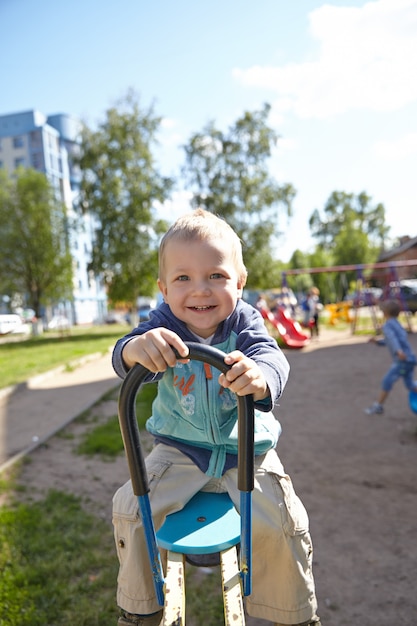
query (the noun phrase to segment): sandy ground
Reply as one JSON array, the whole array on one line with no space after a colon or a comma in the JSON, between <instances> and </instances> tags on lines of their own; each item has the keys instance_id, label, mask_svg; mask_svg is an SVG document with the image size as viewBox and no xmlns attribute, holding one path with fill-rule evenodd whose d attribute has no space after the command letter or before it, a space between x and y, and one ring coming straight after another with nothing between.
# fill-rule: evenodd
<instances>
[{"instance_id":1,"label":"sandy ground","mask_svg":"<svg viewBox=\"0 0 417 626\"><path fill-rule=\"evenodd\" d=\"M400 381L390 395L384 416L368 416L362 411L377 395L381 378L391 361L387 349L367 343L364 337L351 336L349 331L326 333L302 350L286 351L291 367L291 376L277 413L284 429L277 449L309 514L314 547L315 574L320 615L324 626L415 626L417 622L417 594L415 590L417 567L417 416L411 412L404 387ZM116 489L129 476L124 456L113 462L75 456L73 450L78 439L85 429L117 413L116 399L98 404L91 413L89 423L73 423L43 446L31 454L30 463L24 466L22 479L35 495L51 487L81 495L87 507L108 521L110 533L111 497ZM247 626L265 626L267 622L249 618ZM410 334L410 340L417 353L417 334Z\"/></svg>"}]
</instances>

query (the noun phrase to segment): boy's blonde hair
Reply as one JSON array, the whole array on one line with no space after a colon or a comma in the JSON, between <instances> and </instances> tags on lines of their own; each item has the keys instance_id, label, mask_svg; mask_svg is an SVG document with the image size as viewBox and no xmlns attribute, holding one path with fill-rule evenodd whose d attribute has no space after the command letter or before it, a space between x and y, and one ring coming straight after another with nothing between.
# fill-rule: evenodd
<instances>
[{"instance_id":1,"label":"boy's blonde hair","mask_svg":"<svg viewBox=\"0 0 417 626\"><path fill-rule=\"evenodd\" d=\"M174 238L181 241L210 240L221 241L225 243L225 246L230 253L242 287L246 284L247 276L247 270L244 264L241 241L235 232L227 222L212 213L202 209L197 209L178 218L165 234L162 239L159 250L159 277L163 278L165 248L168 242Z\"/></svg>"}]
</instances>

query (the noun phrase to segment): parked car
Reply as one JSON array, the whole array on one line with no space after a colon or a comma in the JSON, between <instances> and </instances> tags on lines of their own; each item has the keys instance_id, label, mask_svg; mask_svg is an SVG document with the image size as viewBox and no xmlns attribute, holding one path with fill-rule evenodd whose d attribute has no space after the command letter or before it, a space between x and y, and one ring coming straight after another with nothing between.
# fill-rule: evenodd
<instances>
[{"instance_id":1,"label":"parked car","mask_svg":"<svg viewBox=\"0 0 417 626\"><path fill-rule=\"evenodd\" d=\"M71 326L70 322L66 316L62 315L54 315L50 321L47 326L48 330L56 330L60 331L69 330Z\"/></svg>"},{"instance_id":2,"label":"parked car","mask_svg":"<svg viewBox=\"0 0 417 626\"><path fill-rule=\"evenodd\" d=\"M143 304L138 307L138 312L139 322L147 321L149 318L150 313L153 309L155 307L153 307L149 304Z\"/></svg>"},{"instance_id":3,"label":"parked car","mask_svg":"<svg viewBox=\"0 0 417 626\"><path fill-rule=\"evenodd\" d=\"M24 333L28 327L26 324L24 324L20 315L14 314L2 314L0 317L0 335L5 335L15 333Z\"/></svg>"},{"instance_id":4,"label":"parked car","mask_svg":"<svg viewBox=\"0 0 417 626\"><path fill-rule=\"evenodd\" d=\"M354 307L374 306L379 304L378 303L384 291L380 288L373 287L369 287L361 290L355 291L347 294L344 299L346 301L350 301Z\"/></svg>"},{"instance_id":5,"label":"parked car","mask_svg":"<svg viewBox=\"0 0 417 626\"><path fill-rule=\"evenodd\" d=\"M122 312L114 311L109 311L105 317L104 320L105 324L124 324L129 323L128 317L126 313Z\"/></svg>"},{"instance_id":6,"label":"parked car","mask_svg":"<svg viewBox=\"0 0 417 626\"><path fill-rule=\"evenodd\" d=\"M402 310L410 311L414 315L417 311L417 280L402 280L398 283L391 283L388 290L381 296L381 299L385 300L389 298L394 298L399 300Z\"/></svg>"}]
</instances>

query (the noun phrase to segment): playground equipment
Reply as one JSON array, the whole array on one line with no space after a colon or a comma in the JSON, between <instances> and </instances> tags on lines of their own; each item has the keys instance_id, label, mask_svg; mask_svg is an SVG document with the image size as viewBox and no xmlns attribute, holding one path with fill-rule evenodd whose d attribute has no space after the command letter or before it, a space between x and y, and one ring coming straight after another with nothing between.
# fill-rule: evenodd
<instances>
[{"instance_id":1,"label":"playground equipment","mask_svg":"<svg viewBox=\"0 0 417 626\"><path fill-rule=\"evenodd\" d=\"M352 305L352 301L344 301L342 302L329 304L325 305L325 309L329 312L329 324L334 325L339 321L344 321L350 323L354 320L351 313Z\"/></svg>"},{"instance_id":2,"label":"playground equipment","mask_svg":"<svg viewBox=\"0 0 417 626\"><path fill-rule=\"evenodd\" d=\"M360 295L364 285L363 276L363 270L372 270L374 274L380 271L385 272L385 278L386 286L383 292L382 300L393 297L399 299L402 305L402 309L406 314L406 320L409 332L411 332L411 315L404 297L401 298L400 282L398 278L397 268L413 267L417 266L417 259L415 260L409 260L385 262L379 262L371 264L346 265L323 267L288 269L283 272L283 284L287 284L287 276L297 276L303 274L316 274L336 272L349 272L356 271L357 277L357 293ZM374 303L369 308L374 329L377 333L381 327L377 317L377 307ZM351 325L352 335L356 330L360 307L353 303Z\"/></svg>"},{"instance_id":3,"label":"playground equipment","mask_svg":"<svg viewBox=\"0 0 417 626\"><path fill-rule=\"evenodd\" d=\"M302 330L301 326L297 321L293 320L285 310L279 308L278 307L274 313L263 308L260 312L263 318L269 322L278 332L280 338L287 347L298 349L305 347L309 343L310 339Z\"/></svg>"},{"instance_id":4,"label":"playground equipment","mask_svg":"<svg viewBox=\"0 0 417 626\"><path fill-rule=\"evenodd\" d=\"M254 485L254 409L252 396L237 396L238 410L238 487L240 491L240 517L228 495L199 492L181 511L168 515L162 527L155 533L148 493L149 489L145 463L141 447L136 415L136 396L149 371L139 364L130 370L121 387L119 398L119 420L131 478L133 491L137 498L144 529L149 559L153 575L156 595L160 604L164 609L163 626L183 626L185 622L185 586L184 577L185 555L208 554L220 553L225 621L225 626L245 626L243 597L251 594L252 536L252 492ZM224 363L225 354L213 347L191 342L186 344L189 349L188 358L206 362L225 374L230 367ZM158 546L168 550L166 574L164 578ZM240 557L238 560L237 545L240 541Z\"/></svg>"}]
</instances>

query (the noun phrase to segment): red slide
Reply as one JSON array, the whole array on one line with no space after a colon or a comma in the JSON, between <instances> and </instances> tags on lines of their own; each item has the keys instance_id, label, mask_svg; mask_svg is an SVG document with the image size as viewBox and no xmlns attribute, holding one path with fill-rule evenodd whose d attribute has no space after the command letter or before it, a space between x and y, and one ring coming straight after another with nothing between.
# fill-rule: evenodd
<instances>
[{"instance_id":1,"label":"red slide","mask_svg":"<svg viewBox=\"0 0 417 626\"><path fill-rule=\"evenodd\" d=\"M278 308L275 313L275 315L270 311L263 309L260 311L264 319L266 319L277 329L280 336L285 345L291 348L301 348L306 346L310 340L309 336L304 333L303 332L299 323L291 318L287 312Z\"/></svg>"}]
</instances>

